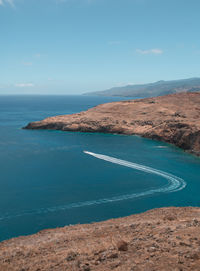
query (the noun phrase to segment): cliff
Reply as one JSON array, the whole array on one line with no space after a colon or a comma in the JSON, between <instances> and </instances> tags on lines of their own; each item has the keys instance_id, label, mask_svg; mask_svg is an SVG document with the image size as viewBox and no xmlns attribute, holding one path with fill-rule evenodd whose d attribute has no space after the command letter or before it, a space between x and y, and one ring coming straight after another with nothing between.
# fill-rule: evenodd
<instances>
[{"instance_id":1,"label":"cliff","mask_svg":"<svg viewBox=\"0 0 200 271\"><path fill-rule=\"evenodd\" d=\"M75 114L50 117L43 120L30 123L24 128L29 129L47 129L69 131L94 132L113 133L132 135L139 135L148 138L155 139L171 143L187 151L200 156L200 123L199 119L200 113L200 93L196 92L192 93L181 93L157 97L135 100L131 100L102 104L83 112Z\"/></svg>"},{"instance_id":2,"label":"cliff","mask_svg":"<svg viewBox=\"0 0 200 271\"><path fill-rule=\"evenodd\" d=\"M185 207L183 208L176 208L172 207L152 210L145 213L118 219L114 219L103 222L86 225L78 225L61 228L44 230L34 235L16 238L0 243L0 270L3 271L61 271L106 271L110 270L123 271L137 271L152 270L157 271L182 270L186 271L199 270L200 262L200 208Z\"/></svg>"}]
</instances>

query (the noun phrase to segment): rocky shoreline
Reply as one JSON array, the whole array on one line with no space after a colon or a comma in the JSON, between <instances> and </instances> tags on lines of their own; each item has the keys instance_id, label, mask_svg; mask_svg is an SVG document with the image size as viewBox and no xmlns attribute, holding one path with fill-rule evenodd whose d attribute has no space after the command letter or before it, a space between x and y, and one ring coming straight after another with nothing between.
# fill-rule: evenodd
<instances>
[{"instance_id":1,"label":"rocky shoreline","mask_svg":"<svg viewBox=\"0 0 200 271\"><path fill-rule=\"evenodd\" d=\"M50 117L43 120L29 123L24 129L46 129L68 131L93 132L110 133L133 135L139 135L143 137L159 140L172 144L198 156L200 155L200 123L199 119L200 113L200 92L194 92L192 93L181 93L158 97L135 100L131 100L102 104L83 112L75 114Z\"/></svg>"},{"instance_id":2,"label":"rocky shoreline","mask_svg":"<svg viewBox=\"0 0 200 271\"><path fill-rule=\"evenodd\" d=\"M146 270L153 271L164 271L199 270L200 264L200 208L188 207L177 208L171 207L151 210L144 213L122 218L110 220L93 224L69 226L62 228L44 230L38 233L33 235L15 238L0 243L0 271L40 271L106 271L110 270L121 271L142 271Z\"/></svg>"},{"instance_id":3,"label":"rocky shoreline","mask_svg":"<svg viewBox=\"0 0 200 271\"><path fill-rule=\"evenodd\" d=\"M97 223L69 226L61 228L44 230L33 235L14 238L0 243L0 271L67 271L106 271L110 270L123 271L142 271L199 270L200 262L200 208L190 207L172 207L151 210L144 213ZM136 134L144 137L161 140L175 145L196 155L200 155L200 124L199 120L200 106L200 93L182 93L165 96L138 100L133 100L104 104L76 114L52 117L39 121L30 123L24 128L29 129L47 129L69 131L114 133L131 135Z\"/></svg>"}]
</instances>

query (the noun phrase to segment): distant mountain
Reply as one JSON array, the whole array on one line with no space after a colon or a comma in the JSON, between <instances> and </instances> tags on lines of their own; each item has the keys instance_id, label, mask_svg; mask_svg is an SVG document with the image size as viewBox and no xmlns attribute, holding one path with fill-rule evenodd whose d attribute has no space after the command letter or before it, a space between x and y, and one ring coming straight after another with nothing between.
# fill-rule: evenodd
<instances>
[{"instance_id":1,"label":"distant mountain","mask_svg":"<svg viewBox=\"0 0 200 271\"><path fill-rule=\"evenodd\" d=\"M113 96L132 97L136 97L140 98L151 97L159 96L176 93L181 92L189 92L200 91L200 78L191 78L189 79L176 80L170 81L166 81L162 80L154 83L145 84L129 85L121 87L114 87L110 89L107 90L94 92L86 93L84 95L107 96Z\"/></svg>"}]
</instances>

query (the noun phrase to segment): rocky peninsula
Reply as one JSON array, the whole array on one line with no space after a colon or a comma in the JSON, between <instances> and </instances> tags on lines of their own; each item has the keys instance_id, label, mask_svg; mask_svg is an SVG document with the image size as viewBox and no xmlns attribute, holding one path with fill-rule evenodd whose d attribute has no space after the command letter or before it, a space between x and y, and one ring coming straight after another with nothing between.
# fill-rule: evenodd
<instances>
[{"instance_id":1,"label":"rocky peninsula","mask_svg":"<svg viewBox=\"0 0 200 271\"><path fill-rule=\"evenodd\" d=\"M199 270L200 264L200 208L186 207L179 208L171 207L151 210L144 213L122 218L109 220L104 222L82 225L69 226L62 228L44 230L34 235L27 236L16 238L6 241L0 243L0 270L3 271L96 271L108 271L112 270L119 271L162 271Z\"/></svg>"},{"instance_id":2,"label":"rocky peninsula","mask_svg":"<svg viewBox=\"0 0 200 271\"><path fill-rule=\"evenodd\" d=\"M43 230L33 235L14 238L0 243L0 271L7 271L102 271L108 271L112 270L121 271L164 271L175 270L180 271L199 270L200 262L200 208L190 207L171 207L151 210L141 214L132 215L128 217L113 219L107 221L82 225L67 226L62 228ZM132 100L103 104L77 114L50 117L40 121L30 123L24 128L29 129L47 129L69 131L114 133L130 135L138 135L171 143L196 155L200 155L200 124L199 120L200 106L200 93L181 93L170 95L136 100Z\"/></svg>"},{"instance_id":3,"label":"rocky peninsula","mask_svg":"<svg viewBox=\"0 0 200 271\"><path fill-rule=\"evenodd\" d=\"M131 135L139 135L143 137L159 140L173 144L189 152L199 156L200 154L200 123L199 119L200 115L200 92L195 92L187 93L182 93L143 99L122 101L103 104L77 114L56 116L47 118L43 120L29 123L24 129L46 129L68 131L93 132L111 133Z\"/></svg>"}]
</instances>

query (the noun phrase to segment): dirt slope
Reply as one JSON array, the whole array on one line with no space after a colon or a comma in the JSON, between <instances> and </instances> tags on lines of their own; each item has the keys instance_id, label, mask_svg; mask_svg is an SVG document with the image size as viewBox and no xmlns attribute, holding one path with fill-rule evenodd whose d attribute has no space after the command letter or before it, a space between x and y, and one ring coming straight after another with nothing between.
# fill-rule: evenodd
<instances>
[{"instance_id":1,"label":"dirt slope","mask_svg":"<svg viewBox=\"0 0 200 271\"><path fill-rule=\"evenodd\" d=\"M164 141L175 145L181 148L197 155L200 155L200 93L181 93L170 95L152 98L136 100L132 100L103 104L80 113L69 115L57 116L44 119L44 120L30 123L24 128L28 129L51 129L67 131L95 132L112 133L127 134L131 135L136 134L145 137Z\"/></svg>"},{"instance_id":2,"label":"dirt slope","mask_svg":"<svg viewBox=\"0 0 200 271\"><path fill-rule=\"evenodd\" d=\"M142 214L129 216L124 218L110 220L103 222L86 225L78 225L61 228L45 230L33 235L13 239L0 243L0 271L37 271L41 270L64 271L88 271L92 270L105 271L109 270L124 271L135 271L139 270L144 271L163 271L200 270L200 208L185 207L183 208L176 208L172 207L152 210Z\"/></svg>"}]
</instances>

